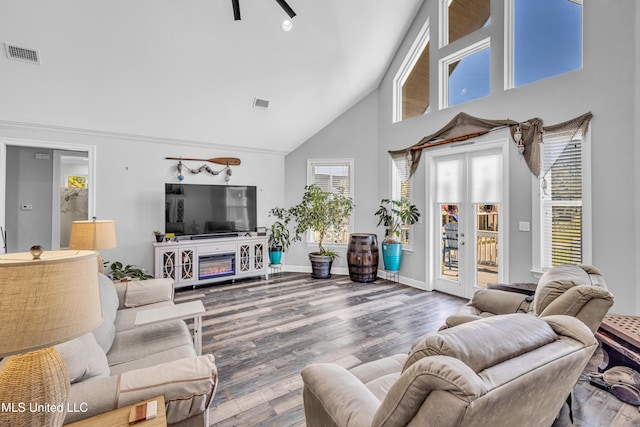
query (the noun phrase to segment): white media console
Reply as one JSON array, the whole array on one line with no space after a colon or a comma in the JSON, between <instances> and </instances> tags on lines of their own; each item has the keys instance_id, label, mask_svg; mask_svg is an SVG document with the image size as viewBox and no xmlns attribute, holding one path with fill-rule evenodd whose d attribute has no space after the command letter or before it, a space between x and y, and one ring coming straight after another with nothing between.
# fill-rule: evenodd
<instances>
[{"instance_id":1,"label":"white media console","mask_svg":"<svg viewBox=\"0 0 640 427\"><path fill-rule=\"evenodd\" d=\"M233 237L222 237L202 238L172 242L153 243L154 249L154 278L173 278L176 288L214 283L238 278L264 275L268 279L269 270L268 259L267 236L235 236Z\"/></svg>"}]
</instances>

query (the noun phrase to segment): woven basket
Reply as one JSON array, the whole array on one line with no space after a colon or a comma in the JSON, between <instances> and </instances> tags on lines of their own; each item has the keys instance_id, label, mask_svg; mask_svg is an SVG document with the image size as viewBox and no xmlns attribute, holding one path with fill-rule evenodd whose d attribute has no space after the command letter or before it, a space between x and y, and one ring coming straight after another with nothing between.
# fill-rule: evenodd
<instances>
[{"instance_id":1,"label":"woven basket","mask_svg":"<svg viewBox=\"0 0 640 427\"><path fill-rule=\"evenodd\" d=\"M0 400L5 404L10 404L13 411L0 411L0 426L62 426L66 413L66 407L69 390L69 381L66 367L57 350L52 347L23 354L9 357L6 364L0 373Z\"/></svg>"}]
</instances>

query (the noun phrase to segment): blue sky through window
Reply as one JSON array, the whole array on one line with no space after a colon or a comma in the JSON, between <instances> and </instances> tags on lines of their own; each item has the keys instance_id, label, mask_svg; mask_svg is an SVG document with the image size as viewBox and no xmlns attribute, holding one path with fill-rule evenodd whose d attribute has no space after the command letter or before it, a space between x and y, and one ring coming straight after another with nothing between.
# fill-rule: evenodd
<instances>
[{"instance_id":1,"label":"blue sky through window","mask_svg":"<svg viewBox=\"0 0 640 427\"><path fill-rule=\"evenodd\" d=\"M469 56L464 58L459 62L449 79L449 105L456 105L486 96L490 95L490 48L485 48Z\"/></svg>"},{"instance_id":2,"label":"blue sky through window","mask_svg":"<svg viewBox=\"0 0 640 427\"><path fill-rule=\"evenodd\" d=\"M516 87L552 76L582 68L582 5L570 0L514 0L514 47L514 83ZM449 105L455 105L490 95L490 49L487 48L461 60L449 78Z\"/></svg>"},{"instance_id":3,"label":"blue sky through window","mask_svg":"<svg viewBox=\"0 0 640 427\"><path fill-rule=\"evenodd\" d=\"M581 68L582 64L582 5L569 0L515 0L515 20L514 24L515 34L515 67L514 84L518 86Z\"/></svg>"}]
</instances>

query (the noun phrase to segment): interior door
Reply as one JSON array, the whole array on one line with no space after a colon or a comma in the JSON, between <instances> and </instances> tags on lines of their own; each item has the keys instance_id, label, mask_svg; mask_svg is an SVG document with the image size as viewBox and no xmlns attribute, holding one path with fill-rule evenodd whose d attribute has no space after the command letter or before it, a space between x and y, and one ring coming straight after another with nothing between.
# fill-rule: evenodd
<instances>
[{"instance_id":1,"label":"interior door","mask_svg":"<svg viewBox=\"0 0 640 427\"><path fill-rule=\"evenodd\" d=\"M53 150L53 175L52 222L52 249L68 248L72 222L78 220L85 220L89 218L89 165L87 152L77 151Z\"/></svg>"},{"instance_id":2,"label":"interior door","mask_svg":"<svg viewBox=\"0 0 640 427\"><path fill-rule=\"evenodd\" d=\"M500 220L502 185L502 152L498 149L472 151L450 155L435 156L433 164L433 178L432 219L433 252L435 271L435 289L458 296L469 298L477 287L485 287L488 283L500 281L501 276L500 265L501 233Z\"/></svg>"}]
</instances>

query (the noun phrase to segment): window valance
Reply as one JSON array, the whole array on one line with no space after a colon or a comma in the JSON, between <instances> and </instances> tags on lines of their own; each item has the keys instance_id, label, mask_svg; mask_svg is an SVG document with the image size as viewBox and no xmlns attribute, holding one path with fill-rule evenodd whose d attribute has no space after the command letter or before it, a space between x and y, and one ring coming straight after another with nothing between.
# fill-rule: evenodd
<instances>
[{"instance_id":1,"label":"window valance","mask_svg":"<svg viewBox=\"0 0 640 427\"><path fill-rule=\"evenodd\" d=\"M469 139L500 129L509 128L512 140L517 143L514 137L517 131L522 132L520 146L525 148L522 154L531 172L537 177L543 176L554 163L542 165L540 145L543 141L545 136L562 136L566 138L567 142L575 137L580 132L584 137L593 114L589 112L580 116L564 122L545 127L541 118L534 118L521 122L508 119L500 120L493 120L476 117L461 112L442 128L436 132L423 138L417 143L405 149L388 151L393 156L409 156L411 162L410 175L414 174L419 164L422 150L442 145Z\"/></svg>"}]
</instances>

